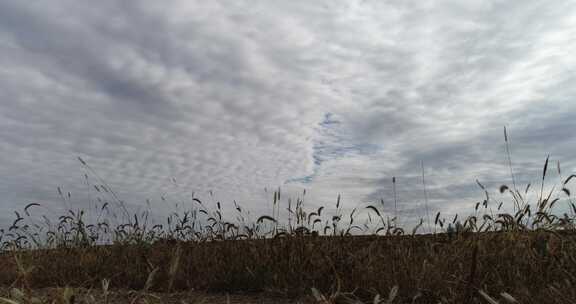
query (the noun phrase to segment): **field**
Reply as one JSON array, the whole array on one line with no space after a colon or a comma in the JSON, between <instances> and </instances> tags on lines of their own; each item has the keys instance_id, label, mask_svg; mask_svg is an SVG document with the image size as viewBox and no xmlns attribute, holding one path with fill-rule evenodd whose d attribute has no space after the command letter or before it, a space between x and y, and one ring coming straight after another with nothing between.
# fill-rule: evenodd
<instances>
[{"instance_id":1,"label":"field","mask_svg":"<svg viewBox=\"0 0 576 304\"><path fill-rule=\"evenodd\" d=\"M513 215L501 212L502 202L491 200L487 190L483 201L477 203L473 214L460 220L456 217L447 220L438 212L432 220L438 234L419 234L424 221L409 231L395 225L396 219L385 216L378 205L373 205L344 214L339 199L336 203L336 213L327 217L323 207L307 211L302 198L288 202L289 217L283 221L277 217L281 199L280 189L274 193L273 214L260 216L255 222L246 222L243 207L235 204L234 217L225 215L219 202L213 211L196 197L192 209L170 215L164 224L149 225L149 212L130 213L107 184L94 185L103 194L96 221L89 220L88 212L70 209L55 222L46 217L34 217L33 212L40 204L31 204L19 211L11 228L2 231L2 254L0 258L0 283L5 303L218 303L569 303L576 302L576 238L574 223L576 211L568 185L575 175L565 178L559 187L543 191L549 163L546 159L542 176L542 185L536 189L538 200L531 203L524 200L530 187L521 190L503 185L499 192L508 193L516 211ZM557 214L554 207L560 203L569 205L569 213ZM359 224L359 214L365 214L369 219ZM58 189L65 203L67 195ZM92 170L81 158L81 164Z\"/></svg>"}]
</instances>

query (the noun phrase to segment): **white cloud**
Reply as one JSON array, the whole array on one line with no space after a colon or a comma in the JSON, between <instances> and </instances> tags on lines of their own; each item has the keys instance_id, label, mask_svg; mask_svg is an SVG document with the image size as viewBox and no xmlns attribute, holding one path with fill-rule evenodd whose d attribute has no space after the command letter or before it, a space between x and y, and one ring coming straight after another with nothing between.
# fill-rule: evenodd
<instances>
[{"instance_id":1,"label":"white cloud","mask_svg":"<svg viewBox=\"0 0 576 304\"><path fill-rule=\"evenodd\" d=\"M483 193L474 190L474 178L489 179L493 186L507 179L502 139L502 125L510 125L514 156L520 175L537 171L546 153L551 153L570 170L576 169L574 158L569 152L575 144L573 115L576 109L574 84L576 19L571 1L544 2L458 1L240 1L232 3L221 1L125 2L108 0L89 4L73 1L0 1L0 165L4 170L0 191L5 202L3 212L33 201L57 202L55 187L63 184L77 192L79 202L86 196L76 155L83 156L127 200L138 205L167 191L183 198L186 193L213 190L225 203L235 199L254 210L263 209L263 187L272 188L291 180L308 176L311 201L315 204L333 201L342 192L351 205L391 193L389 179L396 175L405 207L421 199L421 193L409 189L417 187L421 159L426 162L435 209L464 210ZM320 126L328 112L341 123L336 126ZM300 192L298 183L283 185L289 193ZM180 187L170 184L173 176Z\"/></svg>"}]
</instances>

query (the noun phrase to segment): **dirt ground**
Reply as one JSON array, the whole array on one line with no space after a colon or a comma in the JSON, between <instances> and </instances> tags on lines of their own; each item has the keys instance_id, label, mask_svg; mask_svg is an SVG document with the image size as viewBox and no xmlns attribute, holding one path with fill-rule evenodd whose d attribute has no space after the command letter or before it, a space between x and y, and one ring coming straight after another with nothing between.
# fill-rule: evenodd
<instances>
[{"instance_id":1,"label":"dirt ground","mask_svg":"<svg viewBox=\"0 0 576 304\"><path fill-rule=\"evenodd\" d=\"M17 303L43 303L66 304L149 304L157 303L162 304L275 304L309 304L316 303L310 299L304 299L296 300L283 298L275 295L267 294L248 294L244 295L236 294L229 295L225 294L211 294L193 291L188 292L166 293L157 293L151 292L145 293L136 291L120 290L109 291L107 297L101 290L71 289L67 291L63 288L52 288L34 289L29 292L24 294L24 300L22 300L22 294L6 287L0 287L0 298L5 298L13 300ZM65 300L66 294L68 294L70 300ZM26 298L30 299L35 298L34 300L26 300ZM0 303L4 303L1 299Z\"/></svg>"}]
</instances>

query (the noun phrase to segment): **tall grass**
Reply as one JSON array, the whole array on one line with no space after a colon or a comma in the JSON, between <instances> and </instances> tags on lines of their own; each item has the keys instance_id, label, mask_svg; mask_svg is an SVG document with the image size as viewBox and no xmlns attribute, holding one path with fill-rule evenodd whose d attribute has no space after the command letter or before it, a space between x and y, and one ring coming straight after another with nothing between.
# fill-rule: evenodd
<instances>
[{"instance_id":1,"label":"tall grass","mask_svg":"<svg viewBox=\"0 0 576 304\"><path fill-rule=\"evenodd\" d=\"M536 202L527 200L530 186L519 192L513 178L513 186L502 185L499 190L507 195L516 208L512 215L502 211L503 202L492 199L487 188L478 180L478 186L484 193L484 199L474 205L473 213L467 217L447 219L438 211L433 224L436 234L418 234L425 219L408 231L397 225L397 217L390 218L377 203L344 214L341 198L338 194L332 214L325 211L330 207L306 208L305 193L282 206L280 188L273 192L272 212L250 221L245 209L234 201L232 210L225 210L219 201L212 210L199 198L193 196L190 208L169 214L163 223L152 223L150 210L131 212L112 190L83 159L78 159L96 178L98 184L91 185L101 195L91 213L71 208L56 219L34 214L43 206L34 202L15 212L15 219L8 229L0 231L0 283L25 289L49 286L73 286L97 288L106 283L106 288L129 288L139 290L166 290L200 289L219 291L272 291L288 296L308 294L311 290L319 301L337 302L341 299L370 301L374 303L506 303L516 301L523 303L567 303L576 298L575 220L576 212L569 185L576 175L570 175L549 191L543 191L550 163L546 158ZM560 203L566 203L570 211L559 215L555 207ZM67 205L71 196L58 187L58 193ZM281 208L286 208L287 219L280 219Z\"/></svg>"}]
</instances>

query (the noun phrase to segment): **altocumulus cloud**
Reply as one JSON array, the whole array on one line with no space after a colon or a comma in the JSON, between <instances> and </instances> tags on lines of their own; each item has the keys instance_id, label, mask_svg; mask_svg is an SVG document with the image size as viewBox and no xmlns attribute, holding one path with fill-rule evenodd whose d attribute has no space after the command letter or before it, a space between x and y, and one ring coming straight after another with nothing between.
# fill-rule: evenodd
<instances>
[{"instance_id":1,"label":"altocumulus cloud","mask_svg":"<svg viewBox=\"0 0 576 304\"><path fill-rule=\"evenodd\" d=\"M381 199L391 203L392 176L396 176L398 200L406 218L422 216L421 160L425 165L431 209L452 213L466 210L483 195L474 182L477 178L492 189L510 181L504 150L502 128L506 124L510 130L514 166L520 184L536 180L546 154L562 162L565 172L576 171L576 157L571 153L576 147L576 56L576 4L572 1L326 1L101 1L93 2L0 0L0 179L1 221L9 217L9 211L34 201L58 207L57 185L71 191L78 205L93 198L94 193L83 183L83 171L75 156L82 156L131 205L142 206L148 197L161 208L160 195L178 201L190 196L192 190L204 197L210 189L225 204L235 199L256 212L267 212L269 195L262 190L280 186L291 196L307 187L310 204L332 203L340 192L349 207Z\"/></svg>"}]
</instances>

